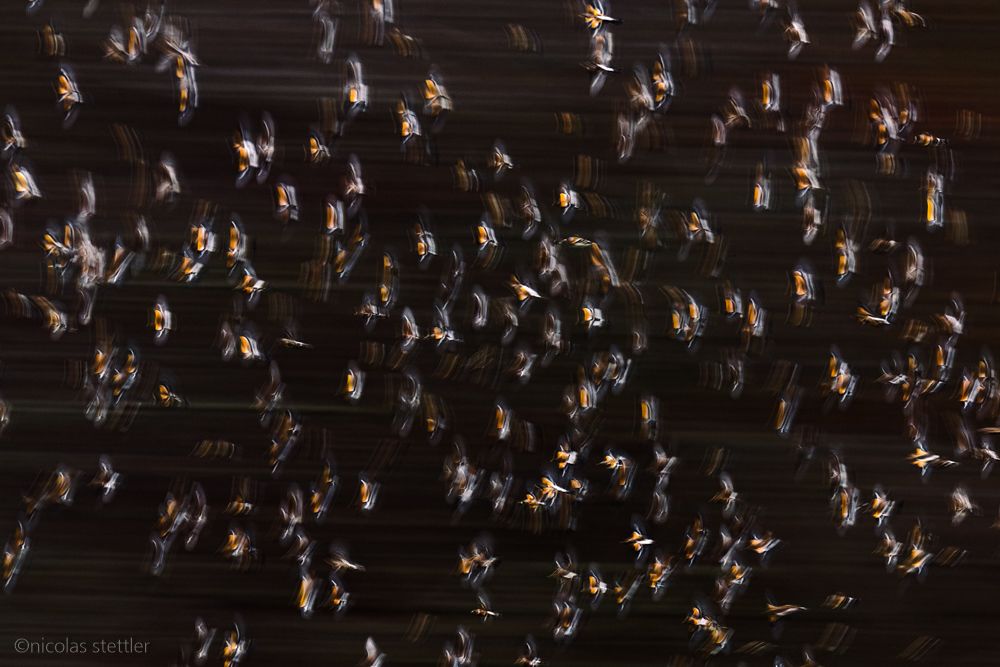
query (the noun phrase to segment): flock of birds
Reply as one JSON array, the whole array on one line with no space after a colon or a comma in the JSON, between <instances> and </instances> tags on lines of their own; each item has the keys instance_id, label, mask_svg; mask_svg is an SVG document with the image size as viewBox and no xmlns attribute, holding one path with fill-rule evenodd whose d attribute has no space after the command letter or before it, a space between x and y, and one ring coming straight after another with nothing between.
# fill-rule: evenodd
<instances>
[{"instance_id":1,"label":"flock of birds","mask_svg":"<svg viewBox=\"0 0 1000 667\"><path fill-rule=\"evenodd\" d=\"M339 396L349 409L372 403L369 376L387 377L395 392L387 436L443 446L443 498L460 522L472 508L485 508L496 524L531 531L574 531L590 499L605 493L624 507L639 488L651 488L644 515L620 517L621 550L631 564L610 577L568 549L554 556L551 620L544 631L555 645L573 641L594 609L610 604L624 617L636 596L666 597L672 580L699 566L715 570L714 585L678 620L689 627L691 654L702 658L731 652L778 665L820 665L821 651L839 651L851 633L820 639L793 662L769 639L738 638L726 617L748 589L753 573L781 555L783 540L768 529L760 507L737 490L739 480L723 447L707 451L701 473L717 479L719 489L679 536L663 531L671 510L671 477L682 472L657 394L630 388L636 365L652 344L698 350L708 326L738 341L717 359L701 358L703 387L736 399L744 392L748 365L763 363L776 310L794 327L808 327L824 300L823 281L841 287L853 280L862 261L882 266L883 275L851 315L860 325L900 334L908 346L883 362L881 376L866 379L902 410L908 463L922 479L945 467L974 466L986 477L999 457L992 443L1000 408L997 368L987 349L970 368L956 361L967 321L962 297L955 293L932 319L903 318L931 277L924 241L876 229L869 190L860 178L835 196L825 182L822 137L828 119L845 105L845 89L836 66L820 67L804 109L788 108L778 71L762 72L753 92L733 87L707 119L706 188L729 168L729 148L744 135L766 131L787 138L789 159L762 155L753 172L746 206L762 215L776 208L777 178L791 183L804 246L832 244L834 274L823 276L804 259L788 270L788 302L764 304L751 287L726 276L727 237L703 200L668 205L667 186L650 178L637 182L631 231L607 233L598 227L620 208L600 192L600 158L578 156L575 176L542 193L499 138L480 160L450 164L455 189L481 195L484 207L465 239L447 245L424 207L409 222L410 252L372 246L362 154L340 155L337 145L374 103L361 57L340 50L341 33L356 19L365 48L393 47L401 58L423 58L420 38L402 31L391 0L363 0L360 14L347 16L331 0L313 0L317 60L343 64L339 93L320 101L320 119L300 141L304 164L342 174L338 187L323 200L320 224L300 219L300 193L293 178L276 173L277 121L269 112L233 119L233 188L262 188L272 194L274 223L315 237L315 254L301 268L298 290L279 289L254 270L253 242L239 214L202 199L194 203L185 241L179 247L159 242L150 221L185 195L183 172L170 152L150 161L135 130L123 122L111 128L120 158L132 169L131 224L106 248L90 232L101 201L91 172L73 173L78 207L37 238L45 278L38 293L5 292L4 317L38 322L53 340L90 331L93 354L72 364L70 377L95 428L127 430L143 410L192 408L173 374L144 360L143 345L167 345L182 318L163 295L149 298L148 339L126 340L94 309L100 297L143 275L158 275L196 289L205 272L223 264L232 292L213 344L224 361L261 369L261 386L245 399L270 441L261 470L284 487L279 507L260 507L257 478L237 477L229 502L213 508L201 483L187 480L171 485L152 521L148 572L160 577L179 552L201 549L203 529L212 521L230 522L220 555L241 571L259 567L264 549L253 528L254 517L277 519L279 545L297 575L293 606L303 618L351 613L350 580L366 574L342 541L323 545L309 535L329 518L345 486L362 515L379 511L385 470L377 465L349 481L338 471L333 443L312 456L313 480L288 479L289 463L303 463L302 439L311 426L293 401L273 351L308 349L293 315L298 298L327 303L364 262L376 262L376 279L343 319L362 339L358 358L340 369ZM821 378L806 377L792 361L773 363L765 389L775 395L771 429L793 442L798 479L814 464L826 471L832 527L842 535L863 520L875 525L874 551L890 575L923 580L932 566L957 566L966 551L937 541L915 515L904 519L888 488L858 489L844 454L795 420L803 399L817 392L826 410L846 410L862 382L839 348L831 345ZM710 22L717 0L676 0L677 43L662 46L629 72L615 60L613 33L627 15L598 0L582 0L569 11L576 28L588 35L589 94L606 95L612 81L624 84L609 153L622 164L656 140L696 56L690 27ZM925 165L920 196L926 239L959 241L966 233L966 215L947 201L955 171L952 143L977 137L981 120L975 112L962 112L952 136L940 136L923 125L918 91L902 83L870 91L864 140L879 176L898 175L901 153ZM185 127L199 112L197 47L189 21L160 5L125 12L102 43L108 68L153 66L173 86L178 124ZM58 466L24 496L24 508L3 551L3 587L8 594L29 568L39 516L88 492L108 504L126 480L103 455L93 472ZM439 169L436 141L460 106L449 94L445 69L431 65L416 94L402 92L392 106L400 152L412 169ZM17 227L18 213L45 195L32 170L30 124L7 106L0 134L7 192L0 210L0 249L33 232ZM888 58L901 32L927 27L903 0L861 0L853 16L857 36L844 49L871 49L877 63ZM576 364L558 401L566 428L552 439L504 399L558 359ZM38 51L53 64L54 110L68 133L92 102L68 61L64 34L38 18ZM504 622L487 589L503 558L486 534L458 550L456 572L470 594L470 622ZM251 634L240 618L222 632L199 618L177 665L240 664L252 653ZM485 436L458 432L444 388L471 384L493 391L495 400ZM795 0L750 0L764 31L778 24L792 61L811 40ZM649 279L654 264L688 259L700 254L699 275L719 289L716 301ZM474 632L460 625L440 653L443 666L470 667L478 661ZM635 402L633 434L608 434L601 409L613 395ZM400 302L402 279L426 272L438 276L430 309ZM778 637L783 622L808 610L768 596L758 606ZM955 526L981 510L965 487L957 484L947 501ZM206 439L194 446L193 458L231 460L240 446L226 439ZM506 25L509 49L541 54L541 39L528 26ZM537 639L528 635L514 665L548 665ZM392 664L372 637L357 647L367 667ZM932 424L950 427L955 453L934 453ZM519 456L551 452L536 475L516 474ZM833 592L819 605L836 613L857 604L849 593ZM18 402L0 399L0 429L17 419ZM572 134L580 118L569 112L558 116L559 131ZM906 650L914 660L934 647L924 636ZM41 18L44 0L31 0L27 12ZM429 378L417 368L429 358L436 366ZM261 324L264 309L281 332ZM605 445L612 436L629 446Z\"/></svg>"}]
</instances>

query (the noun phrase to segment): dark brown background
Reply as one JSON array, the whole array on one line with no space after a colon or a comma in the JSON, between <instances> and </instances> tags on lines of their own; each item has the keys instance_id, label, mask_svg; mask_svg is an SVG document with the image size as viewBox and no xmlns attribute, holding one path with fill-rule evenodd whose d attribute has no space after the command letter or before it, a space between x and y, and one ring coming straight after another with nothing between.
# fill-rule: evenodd
<instances>
[{"instance_id":1,"label":"dark brown background","mask_svg":"<svg viewBox=\"0 0 1000 667\"><path fill-rule=\"evenodd\" d=\"M685 80L665 121L672 140L656 152L640 145L634 160L619 167L611 154L612 112L622 95L621 77L612 77L598 99L587 97L586 36L558 2L399 1L398 24L423 41L428 59L411 60L358 44L356 6L345 3L337 55L358 51L374 94L370 111L353 126L331 165L313 170L302 163L301 148L321 96L337 94L339 69L314 62L311 14L305 2L172 2L168 9L196 25L201 106L189 127L176 127L169 77L153 71L151 60L131 69L102 61L99 43L120 14L107 0L92 20L80 19L81 2L48 1L39 15L26 18L17 1L0 8L0 102L18 107L44 201L17 211L16 245L0 254L0 284L29 293L41 292L40 234L46 221L72 212L71 168L92 170L98 191L97 240L110 246L126 212L129 172L116 156L109 123L124 122L135 128L150 159L166 148L177 156L186 190L175 209L154 213L156 243L178 248L196 197L239 212L255 241L256 271L277 290L297 297L302 335L315 349L277 353L293 402L307 419L306 447L281 481L266 481L265 437L249 404L267 369L224 365L211 345L218 319L230 298L219 259L196 286L178 286L151 272L100 291L97 312L142 347L145 359L173 372L191 405L180 412L145 408L127 433L96 429L84 419L82 399L65 382L68 361L86 359L95 340L89 329L50 342L37 324L4 319L0 329L0 393L13 405L13 422L0 443L0 527L8 533L34 476L60 462L92 471L99 453L110 454L127 479L113 505L97 511L84 491L72 509L46 511L17 589L0 601L0 665L167 664L190 636L196 615L223 627L240 611L253 640L249 665L355 664L372 634L395 665L431 664L458 623L474 628L482 665L511 665L525 633L535 633L553 666L655 665L687 650L683 617L694 594L710 592L714 571L706 567L678 576L659 604L641 595L627 620L617 620L610 605L589 616L578 640L567 648L552 647L547 630L552 555L568 543L610 575L628 564L624 540L630 514L645 511L648 478L625 507L597 495L585 508L578 532L537 534L492 524L481 506L454 523L438 476L446 448L433 449L420 439L404 443L375 515L361 518L348 504L357 478L389 432L382 374L373 372L363 405L349 410L334 398L344 363L357 357L363 330L350 314L373 277L379 247L406 248L405 228L420 203L431 209L442 248L457 240L471 254L470 226L481 213L477 195L453 192L448 168L458 157L481 163L496 136L503 139L521 174L534 178L544 204L579 152L609 159L602 191L620 207L621 219L572 223L584 235L602 228L619 254L636 235L630 211L637 178L654 179L679 207L701 195L721 222L731 246L725 275L759 295L776 320L772 349L748 367L748 389L737 403L697 388L698 361L736 342L736 331L714 318L696 356L656 335L625 396L609 400L602 440L648 458L631 437L635 392L644 388L662 396L667 430L684 464L672 483L672 519L655 536L672 550L715 486L697 471L707 446L726 445L738 489L785 544L729 614L737 645L769 636L761 614L765 589L782 600L814 607L835 590L861 599L846 616L816 611L791 620L779 645L792 659L832 621L851 623L859 633L845 656L820 655L824 665L886 665L919 634L943 640L928 665L1000 665L994 653L997 534L989 528L1000 493L968 466L938 475L925 486L906 462L900 415L873 384L881 357L904 347L898 326L886 332L862 328L851 317L857 300L884 268L867 254L858 277L843 290L831 284L831 238L803 247L788 179L776 168L776 212L753 216L747 205L752 164L768 149L776 166L788 165L788 139L763 133L738 135L724 175L710 188L702 180L708 117L735 84L750 94L756 71L780 71L787 106L799 115L818 65L839 67L849 102L834 113L821 141L826 181L836 195L850 178L865 179L874 197L876 222L893 221L899 238L917 234L933 263L933 281L908 315L922 318L943 308L950 290L961 291L969 311L969 333L960 344L960 363L972 364L981 346L995 341L998 321L992 300L997 244L997 4L988 0L914 4L930 27L904 33L886 64L872 64L870 50L850 52L852 2L806 1L801 9L813 43L791 64L776 27L760 33L744 2L724 0L711 22L692 31L702 52L703 76ZM799 423L819 425L826 443L840 447L859 487L882 483L905 503L894 527L901 538L918 515L944 543L970 550L960 568L932 570L924 585L902 586L871 553L876 539L867 520L840 539L828 519L826 486L818 468L794 484L789 446L766 430L773 399L759 389L774 359L803 363L803 382L812 389L831 343L836 343L862 376L861 394L845 414L823 415L814 389L804 403ZM983 137L975 144L956 142L958 173L948 201L969 214L971 244L960 248L921 229L923 151L903 151L905 178L876 179L871 151L857 142L858 125L873 86L899 80L913 84L923 101L923 128L949 136L960 108L983 113ZM369 571L346 578L357 604L342 618L300 619L293 605L295 573L274 540L275 506L289 479L306 486L316 473L316 442L330 428L343 482L330 523L309 532L321 542L342 539ZM324 305L302 299L298 268L312 254L323 195L335 189L348 152L360 155L372 195L366 199L374 242L353 278ZM298 179L303 220L286 234L272 221L267 189L235 190L227 141L240 113L272 112L282 152L274 171ZM440 67L457 107L439 140L440 167L420 168L401 161L389 109L401 89L416 88L431 61ZM167 487L178 477L203 481L214 509L212 522L195 553L175 552L161 580L143 573L148 532ZM542 452L514 456L519 477L535 476L563 427L557 401L587 343L537 376L528 387L500 387L519 414L541 427ZM259 477L263 509L255 521L267 562L262 573L234 573L217 553L227 521L220 513L236 473ZM56 66L34 56L35 29L50 16L64 33L83 92L91 99L70 131L60 129L50 83ZM656 44L676 39L668 2L618 2L617 66L651 60ZM485 530L493 532L502 562L489 590L502 619L484 626L468 614L475 600L453 574L457 548ZM12 641L40 636L151 641L152 656L91 659L16 656ZM807 256L822 276L828 300L808 330L784 325L786 271ZM473 451L483 446L494 392L470 384L438 383ZM658 257L652 280L681 285L711 303L715 286L698 275L696 257L681 263L667 250ZM427 322L438 269L422 274L407 255L401 300ZM171 302L179 326L167 347L155 349L143 328L147 306L162 292ZM968 486L985 513L954 530L948 522L947 495L959 479ZM237 441L244 458L231 464L201 462L187 455L206 436ZM505 49L504 23L519 22L538 32L543 55L517 54ZM498 294L513 264L527 258L528 245L510 238L503 269L468 277ZM583 115L585 135L569 139L555 133L554 113L568 109ZM431 614L437 622L420 644L403 639L417 613ZM943 424L934 422L936 447L951 451ZM625 320L617 318L610 339L626 343ZM435 355L426 350L419 364L429 378ZM606 477L594 466L586 471L600 490ZM666 313L650 313L658 334Z\"/></svg>"}]
</instances>

